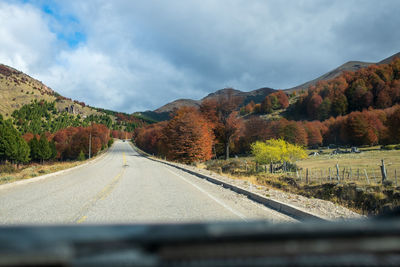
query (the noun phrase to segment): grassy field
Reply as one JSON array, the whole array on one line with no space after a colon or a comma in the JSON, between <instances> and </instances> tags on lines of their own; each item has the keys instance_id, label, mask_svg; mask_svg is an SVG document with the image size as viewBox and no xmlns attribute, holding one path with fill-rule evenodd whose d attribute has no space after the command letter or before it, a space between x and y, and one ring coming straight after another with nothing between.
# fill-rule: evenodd
<instances>
[{"instance_id":1,"label":"grassy field","mask_svg":"<svg viewBox=\"0 0 400 267\"><path fill-rule=\"evenodd\" d=\"M365 214L376 214L400 206L400 150L382 150L378 147L363 148L361 153L354 153L331 155L332 150L326 150L321 155L309 157L296 163L298 167L297 171L287 172L280 171L270 174L268 166L258 166L258 171L253 157L232 158L227 161L221 160L212 160L197 166L236 179L244 180L255 185L260 185L275 188L297 194L331 201L349 208L357 212ZM389 183L382 184L380 169L381 159L383 159L387 168L388 178ZM336 174L336 163L339 167L339 180ZM397 169L397 184L394 173ZM306 172L308 168L308 175L306 180ZM328 174L331 169L331 175Z\"/></svg>"},{"instance_id":2,"label":"grassy field","mask_svg":"<svg viewBox=\"0 0 400 267\"><path fill-rule=\"evenodd\" d=\"M39 164L32 164L21 167L21 169L7 172L0 172L0 184L3 184L31 178L42 175L51 173L70 168L74 167L86 162L84 161L75 161L73 162L62 162Z\"/></svg>"},{"instance_id":3,"label":"grassy field","mask_svg":"<svg viewBox=\"0 0 400 267\"><path fill-rule=\"evenodd\" d=\"M396 169L399 186L400 184L400 150L380 150L379 147L374 147L361 149L362 153L355 153L331 155L331 150L325 150L323 154L316 156L310 156L306 159L297 162L297 165L304 170L309 168L310 174L312 171L315 177L323 175L322 176L327 177L329 172L330 167L332 175L336 175L336 163L339 167L341 176L343 176L343 169L344 171L344 177L350 180L358 180L367 182L365 175L366 172L371 183L379 183L381 176L380 170L381 160L384 160L389 180L395 182L395 171Z\"/></svg>"}]
</instances>

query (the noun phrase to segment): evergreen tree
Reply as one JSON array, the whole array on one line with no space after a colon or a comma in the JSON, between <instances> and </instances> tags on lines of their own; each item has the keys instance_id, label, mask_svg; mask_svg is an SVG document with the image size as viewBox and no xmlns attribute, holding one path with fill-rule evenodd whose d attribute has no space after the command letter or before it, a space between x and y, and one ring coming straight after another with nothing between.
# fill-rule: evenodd
<instances>
[{"instance_id":1,"label":"evergreen tree","mask_svg":"<svg viewBox=\"0 0 400 267\"><path fill-rule=\"evenodd\" d=\"M78 156L77 160L80 161L84 161L86 158L84 152L81 150Z\"/></svg>"},{"instance_id":2,"label":"evergreen tree","mask_svg":"<svg viewBox=\"0 0 400 267\"><path fill-rule=\"evenodd\" d=\"M50 160L51 159L55 159L57 156L57 151L56 146L54 140L52 140L49 144L51 152Z\"/></svg>"},{"instance_id":3,"label":"evergreen tree","mask_svg":"<svg viewBox=\"0 0 400 267\"><path fill-rule=\"evenodd\" d=\"M29 142L30 151L31 159L35 161L39 161L40 159L39 146L39 142L36 137L36 135L34 135L34 136Z\"/></svg>"},{"instance_id":4,"label":"evergreen tree","mask_svg":"<svg viewBox=\"0 0 400 267\"><path fill-rule=\"evenodd\" d=\"M8 160L17 163L25 163L29 161L29 148L19 132L14 128L10 120L4 121L2 117L0 117L0 161Z\"/></svg>"},{"instance_id":5,"label":"evergreen tree","mask_svg":"<svg viewBox=\"0 0 400 267\"><path fill-rule=\"evenodd\" d=\"M51 158L52 152L49 143L45 134L43 134L40 136L39 145L39 158L42 162Z\"/></svg>"}]
</instances>

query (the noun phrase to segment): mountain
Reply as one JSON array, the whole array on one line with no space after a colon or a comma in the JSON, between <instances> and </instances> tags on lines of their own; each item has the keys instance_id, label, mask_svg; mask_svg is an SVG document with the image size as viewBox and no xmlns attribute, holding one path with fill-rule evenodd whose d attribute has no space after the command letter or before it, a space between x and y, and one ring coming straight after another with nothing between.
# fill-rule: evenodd
<instances>
[{"instance_id":1,"label":"mountain","mask_svg":"<svg viewBox=\"0 0 400 267\"><path fill-rule=\"evenodd\" d=\"M101 113L87 106L83 102L73 101L70 99L62 96L41 82L20 71L6 65L0 64L0 114L6 117L10 117L13 111L18 109L25 105L30 103L35 100L39 101L44 100L48 102L53 102L54 100L56 104L56 108L59 112L66 111L72 114L80 114L82 117L96 114L99 115Z\"/></svg>"},{"instance_id":2,"label":"mountain","mask_svg":"<svg viewBox=\"0 0 400 267\"><path fill-rule=\"evenodd\" d=\"M199 100L185 99L179 99L172 102L168 103L157 109L153 111L148 111L135 113L135 114L158 121L167 120L170 118L170 113L176 109L184 106L195 107L199 107L204 100L216 99L221 96L231 94L232 96L239 97L243 99L242 105L245 105L252 101L256 103L261 103L267 95L277 90L270 88L265 87L259 89L253 90L249 92L245 92L235 89L231 88L227 88L221 89L209 94L203 98Z\"/></svg>"},{"instance_id":3,"label":"mountain","mask_svg":"<svg viewBox=\"0 0 400 267\"><path fill-rule=\"evenodd\" d=\"M391 62L396 58L400 58L400 52L397 53L377 63L378 65L383 64L387 64Z\"/></svg>"},{"instance_id":4,"label":"mountain","mask_svg":"<svg viewBox=\"0 0 400 267\"><path fill-rule=\"evenodd\" d=\"M350 61L332 70L313 80L306 82L302 84L285 90L285 91L290 93L296 91L307 90L309 86L315 85L318 81L323 81L332 79L338 76L344 72L345 71L356 71L362 68L368 67L368 66L376 64L377 65L390 63L394 58L399 57L400 59L400 52L398 53L393 55L379 62L373 63L369 62L355 61Z\"/></svg>"},{"instance_id":5,"label":"mountain","mask_svg":"<svg viewBox=\"0 0 400 267\"><path fill-rule=\"evenodd\" d=\"M189 99L178 99L163 106L153 111L156 113L161 113L170 112L176 109L178 109L184 106L197 107L199 107L201 103L201 101Z\"/></svg>"}]
</instances>

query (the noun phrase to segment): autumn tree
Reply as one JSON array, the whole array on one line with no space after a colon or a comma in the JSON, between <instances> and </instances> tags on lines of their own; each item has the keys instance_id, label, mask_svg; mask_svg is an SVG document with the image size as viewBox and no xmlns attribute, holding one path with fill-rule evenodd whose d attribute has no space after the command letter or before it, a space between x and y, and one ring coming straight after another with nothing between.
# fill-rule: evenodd
<instances>
[{"instance_id":1,"label":"autumn tree","mask_svg":"<svg viewBox=\"0 0 400 267\"><path fill-rule=\"evenodd\" d=\"M257 163L262 164L284 163L287 162L293 163L299 159L303 159L307 157L305 150L300 146L289 143L281 139L269 139L264 142L258 141L252 144L251 147L252 154L253 154Z\"/></svg>"},{"instance_id":2,"label":"autumn tree","mask_svg":"<svg viewBox=\"0 0 400 267\"><path fill-rule=\"evenodd\" d=\"M148 153L152 154L165 155L166 150L163 141L162 143L163 137L163 130L167 124L165 120L164 122L158 122L160 123L151 124L141 128L136 129L134 139L137 146Z\"/></svg>"},{"instance_id":3,"label":"autumn tree","mask_svg":"<svg viewBox=\"0 0 400 267\"><path fill-rule=\"evenodd\" d=\"M238 117L238 113L236 110L243 99L233 96L230 92L226 95L220 95L215 99L204 100L200 107L200 111L209 123L213 130L217 141L217 145L223 145L223 154L225 155L225 159L229 158L230 151L230 147L235 138L239 138L243 124L242 119Z\"/></svg>"},{"instance_id":4,"label":"autumn tree","mask_svg":"<svg viewBox=\"0 0 400 267\"><path fill-rule=\"evenodd\" d=\"M190 163L198 161L204 161L210 159L212 156L212 147L214 136L208 122L205 120L197 109L190 107L183 107L176 111L174 116L168 123L163 130L163 141L166 147L166 157L170 160L174 160L186 163Z\"/></svg>"},{"instance_id":5,"label":"autumn tree","mask_svg":"<svg viewBox=\"0 0 400 267\"><path fill-rule=\"evenodd\" d=\"M400 143L400 106L396 106L393 112L389 115L387 123L388 125L389 131L391 138L391 143Z\"/></svg>"}]
</instances>

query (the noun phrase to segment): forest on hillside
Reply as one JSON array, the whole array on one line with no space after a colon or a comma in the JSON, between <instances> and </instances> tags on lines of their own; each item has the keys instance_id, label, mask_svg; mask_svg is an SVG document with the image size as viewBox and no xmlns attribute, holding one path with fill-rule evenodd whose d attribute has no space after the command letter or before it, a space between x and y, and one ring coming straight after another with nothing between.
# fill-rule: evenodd
<instances>
[{"instance_id":1,"label":"forest on hillside","mask_svg":"<svg viewBox=\"0 0 400 267\"><path fill-rule=\"evenodd\" d=\"M56 111L55 102L39 101L34 100L29 104L23 106L12 113L12 118L6 120L0 115L0 163L8 161L17 164L33 162L40 162L58 160L62 161L67 160L82 160L103 150L112 145L112 138L131 139L133 130L146 124L143 120L139 119L134 116L122 113L115 113L115 121L106 113L95 115L84 116L71 114L65 111L60 113ZM89 153L89 142L91 148Z\"/></svg>"},{"instance_id":2,"label":"forest on hillside","mask_svg":"<svg viewBox=\"0 0 400 267\"><path fill-rule=\"evenodd\" d=\"M260 103L251 102L242 107L240 98L229 95L221 95L216 99L203 101L199 109L185 107L175 111L171 120L149 125L135 130L135 141L138 146L149 153L163 156L169 159L186 162L203 161L224 155L227 159L230 153L241 154L246 154L250 153L251 144L257 141L264 141L270 139L282 139L290 143L308 147L317 147L330 144L350 146L363 146L395 144L400 143L400 59L396 58L390 64L375 65L353 72L345 72L332 80L318 82L315 86L311 86L308 91L296 96L296 94L288 95L283 91L278 91L269 95ZM268 114L277 110L285 110L286 118L282 117L266 120L259 116L263 114ZM293 104L289 105L291 97L296 99Z\"/></svg>"}]
</instances>

